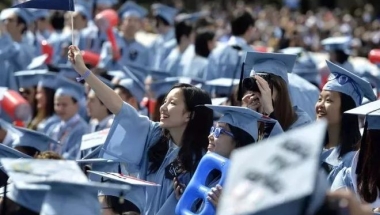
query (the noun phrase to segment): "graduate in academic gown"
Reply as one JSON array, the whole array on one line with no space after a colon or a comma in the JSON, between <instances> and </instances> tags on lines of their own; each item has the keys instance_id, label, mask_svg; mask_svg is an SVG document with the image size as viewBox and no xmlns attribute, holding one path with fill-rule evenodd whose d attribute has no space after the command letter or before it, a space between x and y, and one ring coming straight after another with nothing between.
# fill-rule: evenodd
<instances>
[{"instance_id":1,"label":"graduate in academic gown","mask_svg":"<svg viewBox=\"0 0 380 215\"><path fill-rule=\"evenodd\" d=\"M273 124L272 128L267 136L274 136L283 132L281 127L276 120L268 118L264 119L262 115L248 108L227 106L211 105L207 105L207 107L222 115L215 126L211 128L211 132L208 138L209 138L208 153L216 153L228 159L233 150L259 141L259 133L258 122L263 120ZM215 173L206 181L205 185L209 187L213 187L212 190L217 189L221 191L221 187L218 183L221 177L220 173ZM161 209L158 214L174 214L174 207L177 203L177 201L169 201ZM173 183L176 188L175 193L175 197L179 199L185 188L177 180ZM210 193L208 200L216 207L221 192L219 192ZM169 205L170 202L173 205ZM202 209L202 206L198 207Z\"/></svg>"},{"instance_id":2,"label":"graduate in academic gown","mask_svg":"<svg viewBox=\"0 0 380 215\"><path fill-rule=\"evenodd\" d=\"M2 69L0 82L0 86L4 86L17 91L18 90L18 86L15 80L13 73L25 69L29 64L34 56L34 47L29 44L24 38L26 32L27 32L29 24L34 20L32 15L28 10L19 8L10 8L1 11L0 18L2 22L0 25L0 48L0 66Z\"/></svg>"},{"instance_id":3,"label":"graduate in academic gown","mask_svg":"<svg viewBox=\"0 0 380 215\"><path fill-rule=\"evenodd\" d=\"M67 57L65 51L70 44L73 43L76 45L79 45L81 41L81 31L87 28L90 21L92 20L91 13L85 5L78 3L75 6L75 12L69 16L73 16L74 22L73 21L74 27L73 25L74 33L71 30L61 34L56 40L52 41L53 48L54 52L54 55L52 64L56 65L59 64L67 64ZM74 35L74 41L72 41L73 37Z\"/></svg>"},{"instance_id":4,"label":"graduate in academic gown","mask_svg":"<svg viewBox=\"0 0 380 215\"><path fill-rule=\"evenodd\" d=\"M140 190L133 194L133 188L125 198L136 205L143 214L156 214L173 191L172 181L175 176L181 175L181 183L187 183L206 149L208 135L213 122L212 111L196 106L211 103L211 98L203 91L188 84L177 85L169 92L165 103L161 108L161 116L160 123L153 122L138 113L135 108L123 102L117 94L96 78L94 74L87 72L80 51L77 47L71 47L69 54L70 61L75 62L74 66L78 72L95 92L98 97L115 116L107 139L100 154L100 158L115 159L127 164L128 172L137 174L142 179L162 185L158 187L146 187L142 196ZM170 139L162 135L163 128L170 134ZM119 167L115 166L108 172L117 172Z\"/></svg>"},{"instance_id":5,"label":"graduate in academic gown","mask_svg":"<svg viewBox=\"0 0 380 215\"><path fill-rule=\"evenodd\" d=\"M59 146L52 149L67 159L74 159L79 158L80 154L80 147L82 136L87 133L89 128L87 124L80 116L78 112L80 107L79 103L84 96L84 87L80 84L64 78L58 78L58 85L59 87L55 93L54 99L55 107L54 105L55 112L58 116L60 120L52 125L46 133L61 144Z\"/></svg>"},{"instance_id":6,"label":"graduate in academic gown","mask_svg":"<svg viewBox=\"0 0 380 215\"><path fill-rule=\"evenodd\" d=\"M159 69L164 61L170 53L176 46L175 32L173 27L175 15L178 13L178 10L174 8L162 4L156 3L158 4L153 4L151 8L155 17L156 21L156 29L158 34L159 34L157 38L152 44L149 48L150 58L150 66L155 69Z\"/></svg>"},{"instance_id":7,"label":"graduate in academic gown","mask_svg":"<svg viewBox=\"0 0 380 215\"><path fill-rule=\"evenodd\" d=\"M215 48L211 53L209 57L209 64L208 64L206 80L213 80L219 78L239 78L241 65L244 60L246 52L255 50L249 45L255 33L254 28L254 19L248 11L244 10L242 11L235 11L232 18L230 22L231 24L232 35L226 44L221 45ZM250 75L248 71L245 75L246 76Z\"/></svg>"},{"instance_id":8,"label":"graduate in academic gown","mask_svg":"<svg viewBox=\"0 0 380 215\"><path fill-rule=\"evenodd\" d=\"M380 108L380 101L375 101L348 111L345 113L350 114L361 115L365 116L365 126L363 135L361 141L360 149L354 156L351 164L342 169L336 176L332 184L331 189L333 191L343 189L347 189L352 190L361 201L370 205L372 209L380 208L380 199L377 193L379 192L379 185L375 182L379 180L377 174L379 166L377 165L379 156L377 155L379 146L378 143L379 139L380 121L380 117L377 112Z\"/></svg>"},{"instance_id":9,"label":"graduate in academic gown","mask_svg":"<svg viewBox=\"0 0 380 215\"><path fill-rule=\"evenodd\" d=\"M36 104L36 112L28 126L28 128L39 131L45 133L49 128L52 123L59 121L58 117L54 113L54 95L55 91L58 87L57 82L57 77L56 73L49 72L46 70L28 70L24 71L20 71L15 74L21 86L36 86L36 92L35 96Z\"/></svg>"},{"instance_id":10,"label":"graduate in academic gown","mask_svg":"<svg viewBox=\"0 0 380 215\"><path fill-rule=\"evenodd\" d=\"M110 127L112 123L113 119L113 115L106 107L96 96L95 92L91 89L87 96L87 113L90 118L89 127L90 127L89 132L90 133L91 133L103 130ZM104 78L100 77L98 78L105 83L110 87L112 88L114 87L112 83Z\"/></svg>"},{"instance_id":11,"label":"graduate in academic gown","mask_svg":"<svg viewBox=\"0 0 380 215\"><path fill-rule=\"evenodd\" d=\"M6 121L2 119L0 119L0 143L9 147L12 147L14 141L15 142L17 140L18 136L16 132L16 130L13 126L13 125Z\"/></svg>"},{"instance_id":12,"label":"graduate in academic gown","mask_svg":"<svg viewBox=\"0 0 380 215\"><path fill-rule=\"evenodd\" d=\"M288 54L294 54L298 56L292 71L288 71L289 89L292 101L292 104L297 106L306 112L307 112L310 118L314 120L316 116L315 111L315 104L318 99L320 90L318 88L320 84L320 76L316 65L308 52L300 47L291 47L284 49L280 50L281 53Z\"/></svg>"},{"instance_id":13,"label":"graduate in academic gown","mask_svg":"<svg viewBox=\"0 0 380 215\"><path fill-rule=\"evenodd\" d=\"M136 41L135 37L136 33L140 30L143 18L147 15L147 10L142 7L131 1L127 1L119 10L120 23L120 27L121 31L116 37L116 42L117 42L120 54L120 59L116 60L115 61L113 51L111 46L111 42L108 41L103 44L98 67L103 68L109 70L120 70L121 66L125 66L129 63L133 63L142 66L149 66L149 50L142 44Z\"/></svg>"},{"instance_id":14,"label":"graduate in academic gown","mask_svg":"<svg viewBox=\"0 0 380 215\"><path fill-rule=\"evenodd\" d=\"M327 119L329 124L324 147L325 148L321 155L322 165L329 173L329 177L328 179L331 183L341 169L350 165L353 157L357 148L357 144L360 138L360 134L358 120L357 116L342 114L346 111L361 105L364 97L368 98L371 102L377 99L370 84L361 78L339 66L327 61L328 68L331 72L330 78L321 91L319 99L316 105L317 120L322 119Z\"/></svg>"},{"instance_id":15,"label":"graduate in academic gown","mask_svg":"<svg viewBox=\"0 0 380 215\"><path fill-rule=\"evenodd\" d=\"M285 131L302 126L311 122L310 116L308 114L295 104L292 104L288 76L288 71L291 71L296 59L296 55L272 53L247 52L244 64L244 71L251 71L251 76L243 80L242 88L243 104L254 109L258 109L260 112L278 120L284 130Z\"/></svg>"}]
</instances>

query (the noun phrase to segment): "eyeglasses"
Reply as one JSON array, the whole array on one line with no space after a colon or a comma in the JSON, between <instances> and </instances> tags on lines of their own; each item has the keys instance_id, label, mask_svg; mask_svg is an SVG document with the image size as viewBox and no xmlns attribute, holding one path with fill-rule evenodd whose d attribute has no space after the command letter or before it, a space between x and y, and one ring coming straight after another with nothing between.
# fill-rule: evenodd
<instances>
[{"instance_id":1,"label":"eyeglasses","mask_svg":"<svg viewBox=\"0 0 380 215\"><path fill-rule=\"evenodd\" d=\"M354 89L354 92L359 96L359 100L362 96L360 92L360 91L354 81L349 77L348 76L337 73L331 73L328 79L328 81L337 80L340 85L344 85L348 83L352 83L351 84Z\"/></svg>"},{"instance_id":2,"label":"eyeglasses","mask_svg":"<svg viewBox=\"0 0 380 215\"><path fill-rule=\"evenodd\" d=\"M218 127L211 127L211 129L210 133L214 135L213 136L216 138L220 138L218 137L222 134L225 134L233 138L234 138L234 135L230 132L225 130L225 129Z\"/></svg>"}]
</instances>

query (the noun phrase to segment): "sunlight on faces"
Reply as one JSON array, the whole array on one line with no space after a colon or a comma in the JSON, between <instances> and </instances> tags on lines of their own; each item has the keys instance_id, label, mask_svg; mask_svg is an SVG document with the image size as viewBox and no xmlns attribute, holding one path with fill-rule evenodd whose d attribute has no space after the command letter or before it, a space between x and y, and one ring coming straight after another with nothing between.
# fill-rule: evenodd
<instances>
[{"instance_id":1,"label":"sunlight on faces","mask_svg":"<svg viewBox=\"0 0 380 215\"><path fill-rule=\"evenodd\" d=\"M317 120L325 118L328 122L330 124L339 124L341 120L340 107L341 109L341 99L340 94L339 92L323 90L320 94L317 102L315 108L316 110Z\"/></svg>"},{"instance_id":2,"label":"sunlight on faces","mask_svg":"<svg viewBox=\"0 0 380 215\"><path fill-rule=\"evenodd\" d=\"M177 128L181 127L186 126L190 119L190 112L186 110L187 108L185 103L185 99L182 90L179 88L175 88L170 91L167 96L164 102L160 108L160 126L167 129L173 128Z\"/></svg>"},{"instance_id":3,"label":"sunlight on faces","mask_svg":"<svg viewBox=\"0 0 380 215\"><path fill-rule=\"evenodd\" d=\"M37 102L37 109L44 109L46 106L46 95L44 90L43 87L39 86L38 85L37 90L35 97Z\"/></svg>"},{"instance_id":4,"label":"sunlight on faces","mask_svg":"<svg viewBox=\"0 0 380 215\"><path fill-rule=\"evenodd\" d=\"M73 117L78 111L79 109L78 101L77 103L74 103L72 96L60 95L54 97L54 109L56 113L62 120L66 121Z\"/></svg>"},{"instance_id":5,"label":"sunlight on faces","mask_svg":"<svg viewBox=\"0 0 380 215\"><path fill-rule=\"evenodd\" d=\"M213 152L218 154L228 159L231 153L235 148L236 144L233 138L227 134L221 133L219 137L215 137L213 133L210 133L209 137L208 135L209 143L208 148L208 152ZM231 132L230 128L229 128L228 124L218 122L216 126L216 127L221 128L229 132Z\"/></svg>"}]
</instances>

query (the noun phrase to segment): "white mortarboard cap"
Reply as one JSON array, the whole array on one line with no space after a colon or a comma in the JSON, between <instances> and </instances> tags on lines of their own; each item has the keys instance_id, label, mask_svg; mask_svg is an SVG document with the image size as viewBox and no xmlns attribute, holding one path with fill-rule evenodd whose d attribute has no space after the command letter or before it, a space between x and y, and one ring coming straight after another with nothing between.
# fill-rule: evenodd
<instances>
[{"instance_id":1,"label":"white mortarboard cap","mask_svg":"<svg viewBox=\"0 0 380 215\"><path fill-rule=\"evenodd\" d=\"M119 16L123 18L126 18L131 16L139 18L144 18L148 13L148 11L144 8L137 4L133 1L130 1L128 0L121 6L118 12L119 12Z\"/></svg>"},{"instance_id":2,"label":"white mortarboard cap","mask_svg":"<svg viewBox=\"0 0 380 215\"><path fill-rule=\"evenodd\" d=\"M325 193L328 188L326 178L321 178L319 166L320 162L320 157L327 124L325 120L322 120L299 129L290 131L276 137L265 140L256 144L237 149L232 153L231 160L231 165L228 174L226 183L220 200L217 214L250 214L254 215L275 214L289 215L300 214L313 215L323 203L325 199ZM255 158L255 162L247 162L253 158Z\"/></svg>"},{"instance_id":3,"label":"white mortarboard cap","mask_svg":"<svg viewBox=\"0 0 380 215\"><path fill-rule=\"evenodd\" d=\"M258 139L258 122L276 123L276 124L272 130L271 135L272 136L283 133L283 131L277 120L272 119L268 117L266 117L259 113L248 108L243 107L229 106L217 105L219 106L209 105L205 105L205 106L222 115L218 121L222 123L226 123L239 128L251 135L256 142Z\"/></svg>"},{"instance_id":4,"label":"white mortarboard cap","mask_svg":"<svg viewBox=\"0 0 380 215\"><path fill-rule=\"evenodd\" d=\"M326 51L331 51L340 50L344 52L345 54L350 55L351 53L351 46L352 38L348 36L345 36L341 37L333 37L327 38L321 41L322 47L323 45Z\"/></svg>"},{"instance_id":5,"label":"white mortarboard cap","mask_svg":"<svg viewBox=\"0 0 380 215\"><path fill-rule=\"evenodd\" d=\"M58 82L58 78L57 73L47 72L49 73L43 74L42 75L42 76L39 82L38 81L38 86L49 88L55 90L59 87Z\"/></svg>"},{"instance_id":6,"label":"white mortarboard cap","mask_svg":"<svg viewBox=\"0 0 380 215\"><path fill-rule=\"evenodd\" d=\"M280 77L287 83L289 83L287 73L292 71L293 68L296 61L297 55L284 54L278 53L271 53L251 52L247 52L244 62L244 71L251 71L251 75L254 75L256 73L267 73L275 75Z\"/></svg>"},{"instance_id":7,"label":"white mortarboard cap","mask_svg":"<svg viewBox=\"0 0 380 215\"><path fill-rule=\"evenodd\" d=\"M353 109L346 111L345 114L352 114L366 116L366 120L368 124L368 130L380 130L380 100L376 100L378 101L371 102Z\"/></svg>"},{"instance_id":8,"label":"white mortarboard cap","mask_svg":"<svg viewBox=\"0 0 380 215\"><path fill-rule=\"evenodd\" d=\"M174 19L178 11L176 8L171 7L158 3L154 4L151 7L155 16L158 16L162 18L171 25L175 24L174 23Z\"/></svg>"},{"instance_id":9,"label":"white mortarboard cap","mask_svg":"<svg viewBox=\"0 0 380 215\"><path fill-rule=\"evenodd\" d=\"M358 107L362 102L364 96L365 97L372 101L376 100L377 98L372 89L371 84L358 76L339 66L329 61L326 61L328 67L330 71L330 76L328 82L324 85L323 90L335 91L346 94L352 98Z\"/></svg>"}]
</instances>

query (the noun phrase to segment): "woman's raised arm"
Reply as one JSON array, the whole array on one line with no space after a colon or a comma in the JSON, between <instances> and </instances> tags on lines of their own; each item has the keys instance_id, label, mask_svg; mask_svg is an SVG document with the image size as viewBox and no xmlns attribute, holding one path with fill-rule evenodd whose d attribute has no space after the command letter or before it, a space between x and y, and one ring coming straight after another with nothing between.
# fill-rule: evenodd
<instances>
[{"instance_id":1,"label":"woman's raised arm","mask_svg":"<svg viewBox=\"0 0 380 215\"><path fill-rule=\"evenodd\" d=\"M121 98L110 88L95 76L85 65L81 52L78 47L74 46L69 46L68 57L72 64L75 70L83 77L85 77L85 80L89 85L96 95L109 110L114 114L118 114L121 109L123 102Z\"/></svg>"}]
</instances>

